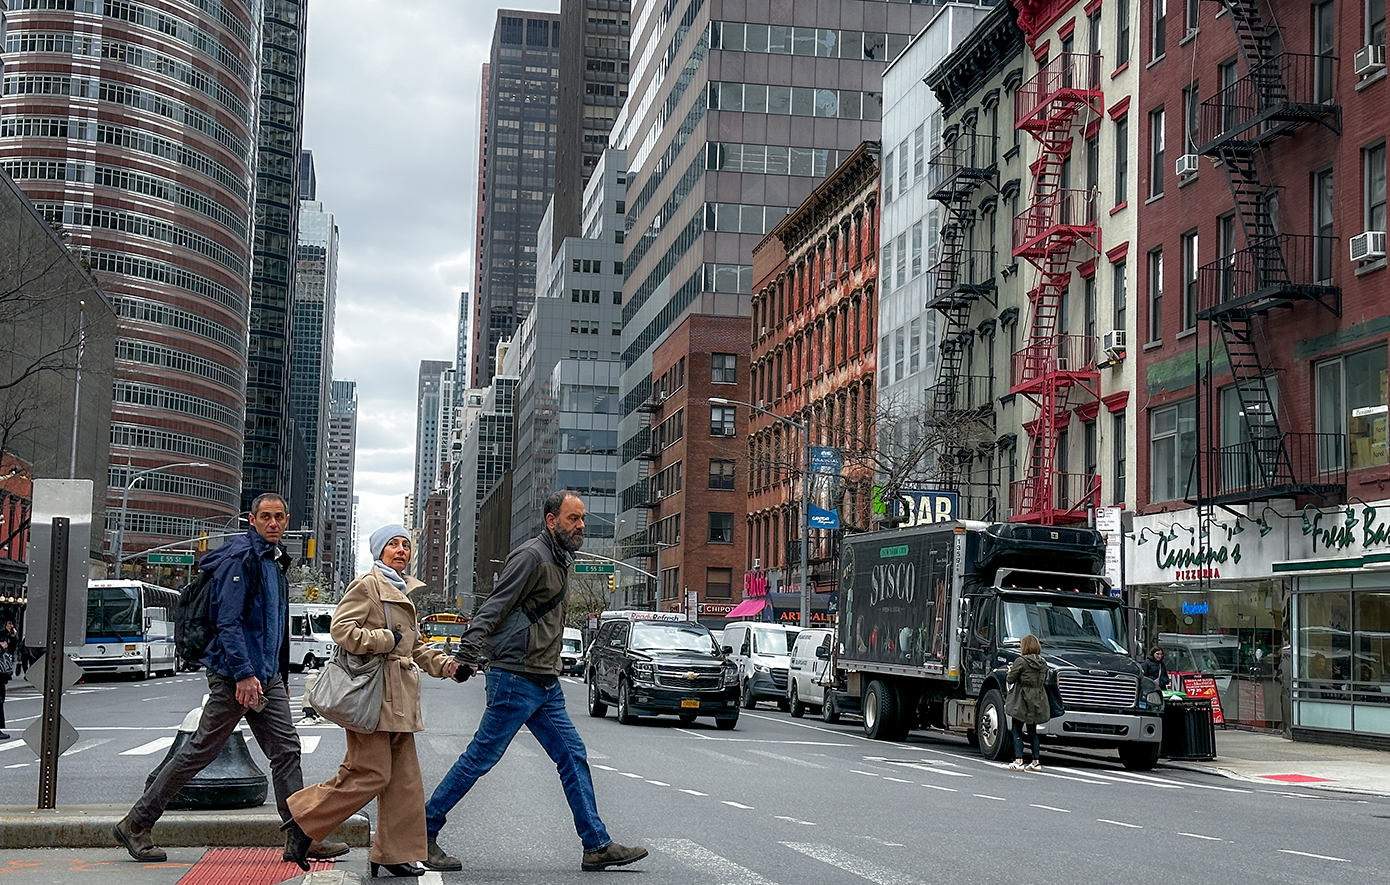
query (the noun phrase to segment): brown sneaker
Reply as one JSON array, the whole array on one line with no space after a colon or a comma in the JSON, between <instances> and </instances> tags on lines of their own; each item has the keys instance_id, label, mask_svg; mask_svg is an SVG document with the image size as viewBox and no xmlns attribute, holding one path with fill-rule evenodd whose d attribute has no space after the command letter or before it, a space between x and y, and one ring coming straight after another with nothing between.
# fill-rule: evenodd
<instances>
[{"instance_id":1,"label":"brown sneaker","mask_svg":"<svg viewBox=\"0 0 1390 885\"><path fill-rule=\"evenodd\" d=\"M582 867L583 871L600 871L609 867L626 865L647 857L648 851L642 846L627 847L612 841L608 846L596 852L587 852L583 853Z\"/></svg>"},{"instance_id":2,"label":"brown sneaker","mask_svg":"<svg viewBox=\"0 0 1390 885\"><path fill-rule=\"evenodd\" d=\"M461 871L462 867L461 862L458 858L448 855L433 839L427 842L427 857L423 864L426 869L434 871Z\"/></svg>"},{"instance_id":3,"label":"brown sneaker","mask_svg":"<svg viewBox=\"0 0 1390 885\"><path fill-rule=\"evenodd\" d=\"M338 841L325 840L311 842L308 851L308 857L312 860L327 860L341 856L349 852L350 848L346 842ZM289 838L287 835L286 844L282 856L283 862L294 862L289 850Z\"/></svg>"},{"instance_id":4,"label":"brown sneaker","mask_svg":"<svg viewBox=\"0 0 1390 885\"><path fill-rule=\"evenodd\" d=\"M154 844L150 830L137 828L127 815L116 824L112 832L115 839L124 846L132 858L138 861L162 863L167 860L166 852Z\"/></svg>"}]
</instances>

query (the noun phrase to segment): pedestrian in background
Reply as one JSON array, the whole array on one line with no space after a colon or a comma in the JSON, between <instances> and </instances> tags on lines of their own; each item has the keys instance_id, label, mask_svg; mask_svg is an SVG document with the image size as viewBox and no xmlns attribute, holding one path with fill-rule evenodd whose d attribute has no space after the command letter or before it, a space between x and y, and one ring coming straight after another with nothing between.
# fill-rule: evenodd
<instances>
[{"instance_id":1,"label":"pedestrian in background","mask_svg":"<svg viewBox=\"0 0 1390 885\"><path fill-rule=\"evenodd\" d=\"M1142 664L1143 675L1153 680L1158 686L1160 690L1167 690L1170 681L1164 658L1164 650L1160 647L1154 646Z\"/></svg>"},{"instance_id":2,"label":"pedestrian in background","mask_svg":"<svg viewBox=\"0 0 1390 885\"><path fill-rule=\"evenodd\" d=\"M288 584L285 574L291 558L278 544L288 522L286 502L280 495L262 494L252 504L249 530L205 556L199 568L211 571L214 590L209 612L217 632L202 661L207 672L208 694L196 731L161 770L129 812L113 829L113 835L136 861L165 862L167 852L155 845L150 831L177 792L216 758L244 716L270 763L277 807L283 821L291 818L286 799L303 787L300 741L291 716L286 680L288 671ZM346 842L317 845L316 856L329 857L348 852Z\"/></svg>"},{"instance_id":3,"label":"pedestrian in background","mask_svg":"<svg viewBox=\"0 0 1390 885\"><path fill-rule=\"evenodd\" d=\"M518 730L525 725L555 763L583 846L582 869L589 872L629 864L648 856L643 846L626 847L611 840L597 812L594 790L584 744L568 715L559 677L568 575L576 552L583 543L585 506L576 493L562 490L549 496L544 504L545 529L535 538L523 543L509 556L490 596L485 600L461 638L455 657L460 663L458 678L466 679L480 666L491 665L486 678L487 706L473 740L434 791L426 807L429 854L425 865L433 870L461 870L461 862L438 847L437 839L448 814L480 777L488 772L501 758Z\"/></svg>"},{"instance_id":4,"label":"pedestrian in background","mask_svg":"<svg viewBox=\"0 0 1390 885\"><path fill-rule=\"evenodd\" d=\"M301 790L288 799L293 818L286 823L293 860L304 862L313 839L324 839L341 823L376 798L377 820L369 864L370 876L377 877L379 868L394 877L415 877L425 872L419 864L427 855L423 784L413 734L424 729L420 698L420 669L437 678L453 678L459 665L447 653L428 647L418 630L416 610L407 594L425 584L405 574L412 553L408 531L401 525L389 525L374 532L368 541L375 565L349 586L333 615L331 630L333 641L347 652L360 655L385 654L384 692L378 728L370 733L345 732L348 751L333 779Z\"/></svg>"},{"instance_id":5,"label":"pedestrian in background","mask_svg":"<svg viewBox=\"0 0 1390 885\"><path fill-rule=\"evenodd\" d=\"M1028 634L1021 640L1019 657L1012 662L1007 673L1008 696L1004 710L1012 720L1016 759L1009 765L1010 769L1037 771L1041 770L1039 741L1036 727L1050 718L1050 708L1046 690L1048 666L1042 656L1040 642L1034 634ZM1025 749L1024 738L1025 728L1031 743L1031 760L1025 765Z\"/></svg>"},{"instance_id":6,"label":"pedestrian in background","mask_svg":"<svg viewBox=\"0 0 1390 885\"><path fill-rule=\"evenodd\" d=\"M6 724L5 713L6 687L12 676L17 674L19 665L19 638L13 620L6 619L0 633L0 655L4 660L0 665L0 739L8 740L11 736L4 731Z\"/></svg>"}]
</instances>

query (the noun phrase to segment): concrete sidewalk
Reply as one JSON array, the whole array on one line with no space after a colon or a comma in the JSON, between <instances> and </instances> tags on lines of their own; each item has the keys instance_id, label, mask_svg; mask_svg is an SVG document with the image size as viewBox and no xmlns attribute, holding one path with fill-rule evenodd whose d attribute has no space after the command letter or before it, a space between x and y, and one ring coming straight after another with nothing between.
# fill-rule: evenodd
<instances>
[{"instance_id":1,"label":"concrete sidewalk","mask_svg":"<svg viewBox=\"0 0 1390 885\"><path fill-rule=\"evenodd\" d=\"M129 809L129 804L62 806L56 809L40 810L30 807L0 807L0 849L75 848L103 848L118 847L111 830ZM219 811L167 811L153 829L155 843L163 847L266 847L284 844L285 836L279 829L281 822L274 804L254 808ZM360 813L352 816L334 832L331 838L344 841L354 848L370 846L370 826L367 818Z\"/></svg>"},{"instance_id":2,"label":"concrete sidewalk","mask_svg":"<svg viewBox=\"0 0 1390 885\"><path fill-rule=\"evenodd\" d=\"M1159 765L1209 773L1250 782L1308 787L1363 794L1390 796L1390 752L1289 740L1280 735L1229 728L1216 730L1216 758L1211 760L1162 760Z\"/></svg>"}]
</instances>

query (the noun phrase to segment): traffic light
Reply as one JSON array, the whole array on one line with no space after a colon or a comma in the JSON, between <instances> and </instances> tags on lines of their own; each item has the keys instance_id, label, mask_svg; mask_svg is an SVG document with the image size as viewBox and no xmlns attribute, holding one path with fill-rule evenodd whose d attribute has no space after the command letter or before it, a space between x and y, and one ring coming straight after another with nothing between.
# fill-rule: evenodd
<instances>
[{"instance_id":1,"label":"traffic light","mask_svg":"<svg viewBox=\"0 0 1390 885\"><path fill-rule=\"evenodd\" d=\"M315 549L316 545L314 537L309 537L306 542L306 547L305 558L311 560L315 558Z\"/></svg>"},{"instance_id":2,"label":"traffic light","mask_svg":"<svg viewBox=\"0 0 1390 885\"><path fill-rule=\"evenodd\" d=\"M609 574L607 577L608 589L611 594L616 591L616 574Z\"/></svg>"},{"instance_id":3,"label":"traffic light","mask_svg":"<svg viewBox=\"0 0 1390 885\"><path fill-rule=\"evenodd\" d=\"M207 532L202 532L199 537L198 546L198 552L206 552L208 548L208 536Z\"/></svg>"},{"instance_id":4,"label":"traffic light","mask_svg":"<svg viewBox=\"0 0 1390 885\"><path fill-rule=\"evenodd\" d=\"M313 602L317 601L320 589L314 586L309 586L305 592L306 600L309 602Z\"/></svg>"}]
</instances>

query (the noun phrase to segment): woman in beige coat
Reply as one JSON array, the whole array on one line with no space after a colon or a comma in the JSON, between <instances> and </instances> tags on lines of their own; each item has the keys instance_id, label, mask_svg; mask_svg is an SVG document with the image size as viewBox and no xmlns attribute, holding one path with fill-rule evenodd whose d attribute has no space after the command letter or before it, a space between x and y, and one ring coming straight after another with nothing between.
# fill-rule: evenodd
<instances>
[{"instance_id":1,"label":"woman in beige coat","mask_svg":"<svg viewBox=\"0 0 1390 885\"><path fill-rule=\"evenodd\" d=\"M377 530L368 542L375 561L372 569L349 586L334 614L331 626L333 641L353 654L383 654L387 656L381 716L377 730L369 734L346 731L347 755L334 778L294 793L287 802L294 818L286 824L292 857L307 870L307 849L312 839L326 838L336 827L375 798L377 802L377 827L369 864L371 876L377 877L379 868L391 876L421 876L425 870L417 863L427 856L423 785L412 733L424 729L420 703L420 670L439 678L452 678L458 665L444 652L428 648L418 633L415 608L405 593L423 584L403 575L411 557L409 534L402 526L394 525ZM390 609L389 629L385 610Z\"/></svg>"}]
</instances>

